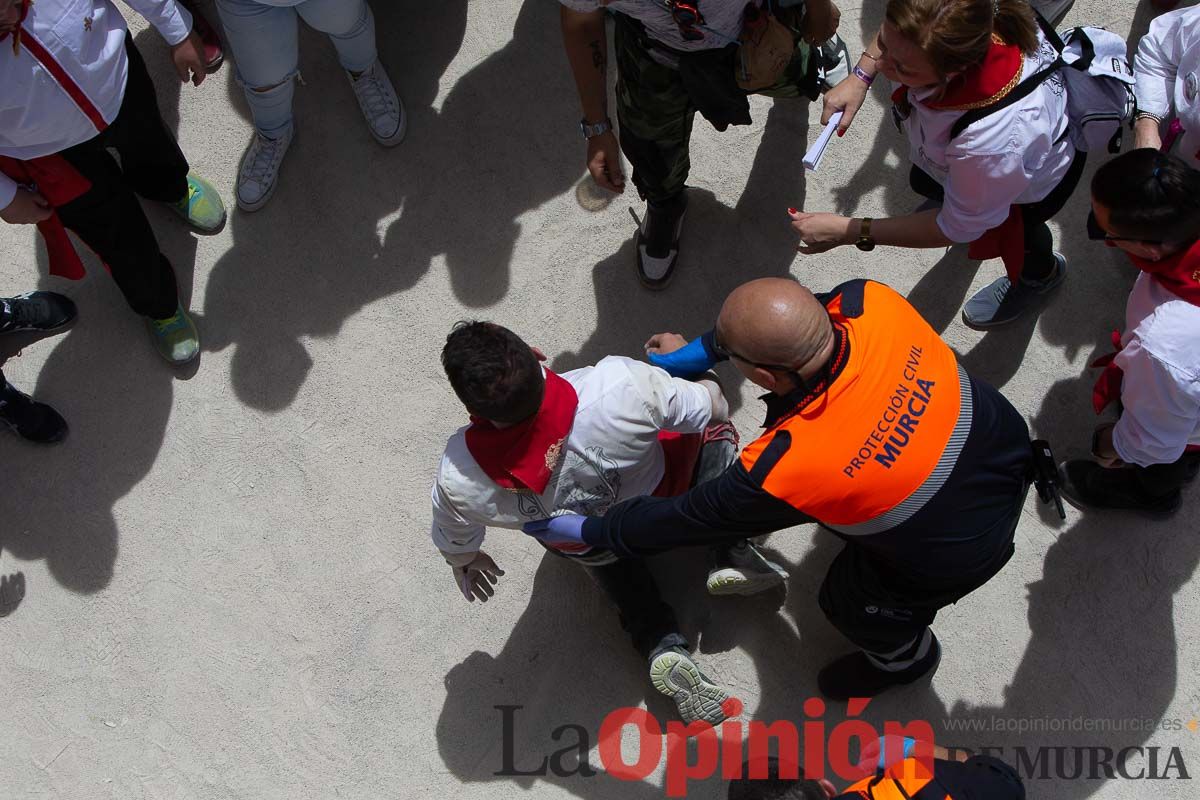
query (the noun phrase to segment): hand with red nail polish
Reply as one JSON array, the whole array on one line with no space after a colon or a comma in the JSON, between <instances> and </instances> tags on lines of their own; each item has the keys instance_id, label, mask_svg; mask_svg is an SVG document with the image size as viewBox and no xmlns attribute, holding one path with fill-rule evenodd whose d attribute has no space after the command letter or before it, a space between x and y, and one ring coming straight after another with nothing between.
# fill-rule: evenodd
<instances>
[{"instance_id":1,"label":"hand with red nail polish","mask_svg":"<svg viewBox=\"0 0 1200 800\"><path fill-rule=\"evenodd\" d=\"M789 209L792 219L791 226L800 236L800 243L796 249L803 254L819 254L839 246L853 243L856 238L853 228L853 220L840 215L828 213L810 213Z\"/></svg>"}]
</instances>

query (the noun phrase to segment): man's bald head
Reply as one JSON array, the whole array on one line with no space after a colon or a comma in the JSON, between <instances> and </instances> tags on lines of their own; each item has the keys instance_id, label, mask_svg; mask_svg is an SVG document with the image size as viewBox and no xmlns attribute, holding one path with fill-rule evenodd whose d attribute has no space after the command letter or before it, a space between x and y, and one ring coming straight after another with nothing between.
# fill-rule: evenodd
<instances>
[{"instance_id":1,"label":"man's bald head","mask_svg":"<svg viewBox=\"0 0 1200 800\"><path fill-rule=\"evenodd\" d=\"M824 307L809 290L795 281L782 278L764 278L748 282L735 289L726 300L719 315L717 326L722 344L740 356L754 362L800 368L827 351L832 342L832 324Z\"/></svg>"}]
</instances>

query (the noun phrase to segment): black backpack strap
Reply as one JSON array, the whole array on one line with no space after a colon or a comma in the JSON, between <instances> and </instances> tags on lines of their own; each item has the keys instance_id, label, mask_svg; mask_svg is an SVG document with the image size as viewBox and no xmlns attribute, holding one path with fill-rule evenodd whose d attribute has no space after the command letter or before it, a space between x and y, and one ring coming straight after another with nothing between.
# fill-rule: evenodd
<instances>
[{"instance_id":1,"label":"black backpack strap","mask_svg":"<svg viewBox=\"0 0 1200 800\"><path fill-rule=\"evenodd\" d=\"M951 128L950 141L957 137L971 125L992 114L1014 104L1027 97L1055 72L1066 65L1062 57L1065 46L1062 40L1040 13L1033 11L1045 37L1058 53L1056 60L1022 82L999 101L967 112L960 117Z\"/></svg>"}]
</instances>

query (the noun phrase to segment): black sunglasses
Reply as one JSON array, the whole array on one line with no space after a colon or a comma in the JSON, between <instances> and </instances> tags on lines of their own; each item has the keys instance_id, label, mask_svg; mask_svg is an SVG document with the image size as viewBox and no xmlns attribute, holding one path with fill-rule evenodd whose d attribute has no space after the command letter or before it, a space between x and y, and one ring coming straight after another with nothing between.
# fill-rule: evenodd
<instances>
[{"instance_id":1,"label":"black sunglasses","mask_svg":"<svg viewBox=\"0 0 1200 800\"><path fill-rule=\"evenodd\" d=\"M687 41L700 41L705 38L704 33L699 28L706 23L698 8L699 0L688 2L684 0L670 0L669 7L672 18L679 29L681 37Z\"/></svg>"},{"instance_id":2,"label":"black sunglasses","mask_svg":"<svg viewBox=\"0 0 1200 800\"><path fill-rule=\"evenodd\" d=\"M1087 220L1087 234L1089 239L1095 241L1139 243L1145 245L1162 245L1165 243L1161 240L1157 240L1114 236L1110 234L1100 226L1094 212L1089 212Z\"/></svg>"},{"instance_id":3,"label":"black sunglasses","mask_svg":"<svg viewBox=\"0 0 1200 800\"><path fill-rule=\"evenodd\" d=\"M718 332L714 331L713 342L713 347L716 353L726 359L735 359L752 366L772 371L778 371L793 374L796 372L796 368L775 364L757 362L746 358L734 352L721 343Z\"/></svg>"}]
</instances>

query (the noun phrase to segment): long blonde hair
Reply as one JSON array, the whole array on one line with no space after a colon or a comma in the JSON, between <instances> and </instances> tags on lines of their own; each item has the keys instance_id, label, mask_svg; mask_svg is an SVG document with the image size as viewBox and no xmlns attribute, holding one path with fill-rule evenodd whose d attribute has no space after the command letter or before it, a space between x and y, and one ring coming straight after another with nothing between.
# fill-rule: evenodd
<instances>
[{"instance_id":1,"label":"long blonde hair","mask_svg":"<svg viewBox=\"0 0 1200 800\"><path fill-rule=\"evenodd\" d=\"M1028 56L1039 47L1038 26L1028 0L888 0L886 18L899 32L922 50L942 79L983 62L990 47L994 33L1006 43L1016 45Z\"/></svg>"}]
</instances>

